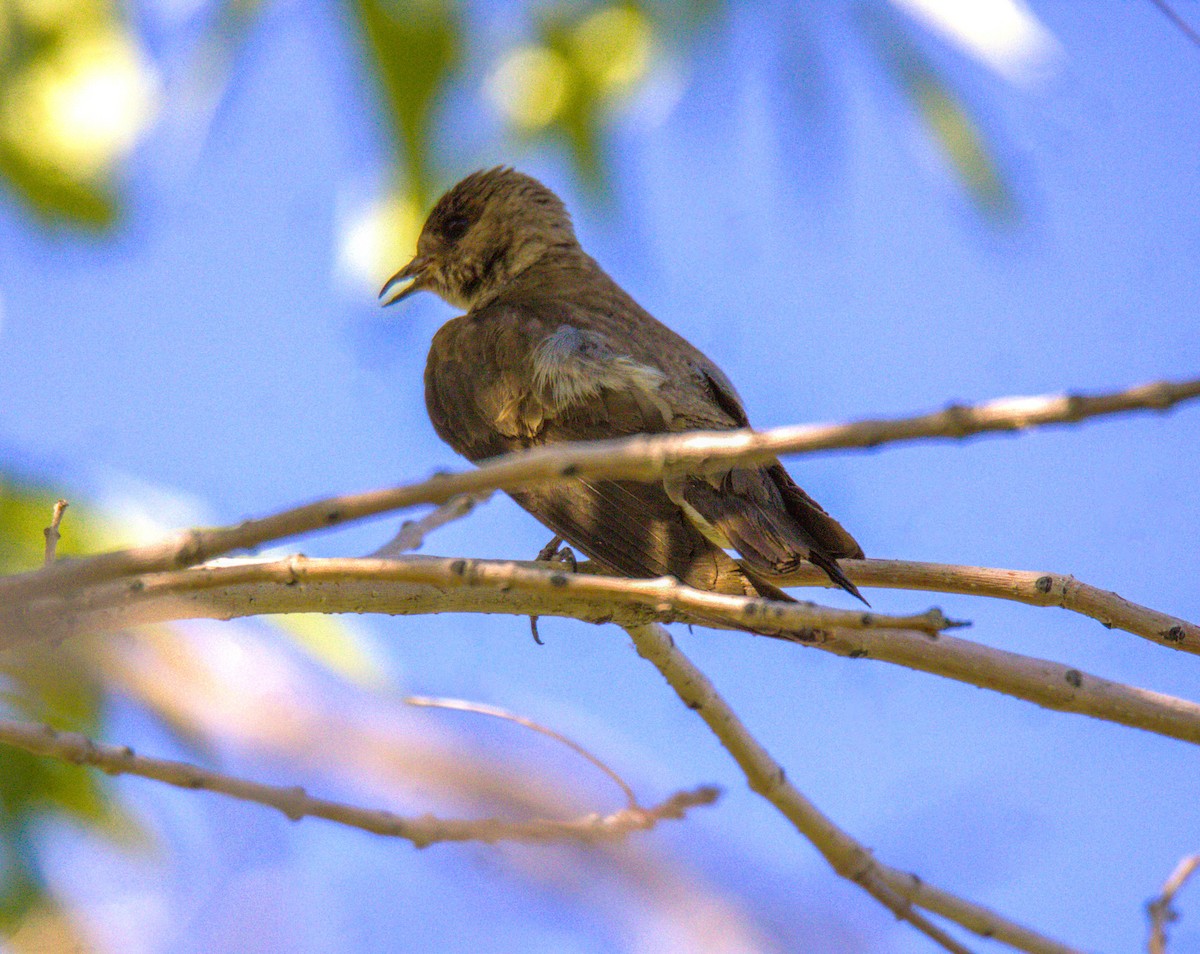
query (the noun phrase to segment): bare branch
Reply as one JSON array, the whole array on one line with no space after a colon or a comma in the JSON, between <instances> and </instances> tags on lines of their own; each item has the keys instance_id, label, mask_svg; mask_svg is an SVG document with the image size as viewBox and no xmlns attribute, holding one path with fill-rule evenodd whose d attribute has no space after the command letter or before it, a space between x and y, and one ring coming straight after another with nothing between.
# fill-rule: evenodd
<instances>
[{"instance_id":1,"label":"bare branch","mask_svg":"<svg viewBox=\"0 0 1200 954\"><path fill-rule=\"evenodd\" d=\"M1200 745L1200 706L1195 702L1098 677L1075 667L1002 650L943 634L933 639L911 631L861 630L833 630L813 645L850 658L869 657L942 676L1019 698L1049 709L1077 713Z\"/></svg>"},{"instance_id":2,"label":"bare branch","mask_svg":"<svg viewBox=\"0 0 1200 954\"><path fill-rule=\"evenodd\" d=\"M134 624L195 617L222 618L280 612L383 612L400 615L440 612L476 612L571 617L593 622L616 622L625 626L649 622L692 621L740 630L769 629L776 635L846 657L876 659L943 676L1029 701L1054 710L1076 712L1200 745L1200 704L1107 680L1077 668L982 645L937 631L938 611L910 617L896 617L709 593L687 588L670 579L641 580L568 573L528 564L412 556L390 561L291 558L282 561L201 567L92 588L81 599L42 604L42 625L67 624L76 630L113 629Z\"/></svg>"},{"instance_id":3,"label":"bare branch","mask_svg":"<svg viewBox=\"0 0 1200 954\"><path fill-rule=\"evenodd\" d=\"M65 510L68 506L68 501L60 498L54 506L50 525L43 530L45 539L44 564L49 565L54 563L57 544L60 538L59 528Z\"/></svg>"},{"instance_id":4,"label":"bare branch","mask_svg":"<svg viewBox=\"0 0 1200 954\"><path fill-rule=\"evenodd\" d=\"M1124 599L1117 594L1079 581L1070 575L994 568L888 560L864 560L860 561L839 561L843 571L859 586L954 593L1005 599L1036 606L1061 607L1097 620L1107 628L1117 628L1145 638L1164 647L1200 654L1200 626ZM824 572L814 566L802 565L785 577L782 585L833 586Z\"/></svg>"},{"instance_id":5,"label":"bare branch","mask_svg":"<svg viewBox=\"0 0 1200 954\"><path fill-rule=\"evenodd\" d=\"M93 614L111 607L134 607L148 600L246 584L282 584L290 588L306 583L363 580L431 585L445 590L483 588L503 594L526 593L567 597L568 603L587 604L592 610L610 611L614 602L643 610L642 619L705 621L740 630L770 630L771 634L807 640L809 631L819 628L857 629L862 628L909 629L932 635L963 623L947 619L937 608L913 615L892 615L721 594L690 588L671 578L639 579L548 569L545 564L417 556L385 560L341 558L315 559L297 556L275 561L235 561L170 573L146 575L131 581L98 586L65 600L43 601L38 625L48 625L56 617L65 622L74 614ZM363 605L348 609L328 604L320 608L327 612L396 612ZM269 605L231 614L242 615L274 611ZM493 612L519 612L500 602L488 609ZM400 613L432 611L422 608L399 608ZM148 621L135 613L123 623ZM592 620L599 618L594 612L581 618ZM99 625L99 616L83 625ZM5 633L0 645L12 642ZM575 615L550 611L544 615Z\"/></svg>"},{"instance_id":6,"label":"bare branch","mask_svg":"<svg viewBox=\"0 0 1200 954\"><path fill-rule=\"evenodd\" d=\"M564 745L597 768L614 782L622 791L626 798L628 809L639 809L638 799L632 789L617 772L580 744L561 733L524 716L520 716L502 708L477 702L457 699L410 696L404 699L406 704L419 707L437 708L474 713L509 721L546 736Z\"/></svg>"},{"instance_id":7,"label":"bare branch","mask_svg":"<svg viewBox=\"0 0 1200 954\"><path fill-rule=\"evenodd\" d=\"M1074 423L1091 417L1144 409L1165 410L1200 395L1200 379L1175 383L1162 381L1108 394L1008 398L971 406L954 405L942 411L915 417L781 428L773 431L691 432L674 435L641 435L625 439L536 448L502 457L469 472L437 475L427 481L391 489L328 499L234 526L186 531L160 543L55 564L37 571L0 578L0 601L42 596L80 585L144 573L180 569L235 550L250 549L272 541L419 504L443 504L458 495L527 488L581 476L653 480L670 473L715 471L734 463L762 462L783 454L872 447L894 442L939 438L960 439L987 432L1022 430L1046 425Z\"/></svg>"},{"instance_id":8,"label":"bare branch","mask_svg":"<svg viewBox=\"0 0 1200 954\"><path fill-rule=\"evenodd\" d=\"M1151 933L1148 945L1149 954L1166 954L1167 948L1166 926L1178 919L1178 914L1171 908L1174 897L1200 866L1200 855L1192 855L1182 859L1165 882L1161 894L1146 906L1151 922Z\"/></svg>"},{"instance_id":9,"label":"bare branch","mask_svg":"<svg viewBox=\"0 0 1200 954\"><path fill-rule=\"evenodd\" d=\"M137 755L130 747L99 744L79 734L58 732L49 727L0 719L0 742L41 756L98 768L111 775L134 774L183 788L210 791L275 808L295 822L305 817L318 817L378 834L409 840L418 848L441 842L459 841L580 842L591 843L621 839L635 831L652 829L661 821L681 818L693 807L712 804L719 796L719 790L708 785L677 793L653 808L630 807L606 816L593 814L572 820L533 819L528 821L440 819L428 814L413 818L312 797L302 788L257 783L185 763Z\"/></svg>"},{"instance_id":10,"label":"bare branch","mask_svg":"<svg viewBox=\"0 0 1200 954\"><path fill-rule=\"evenodd\" d=\"M656 666L686 706L699 714L741 768L752 790L771 803L818 849L838 874L860 885L898 917L909 922L948 950L961 951L961 946L914 909L915 905L948 919L981 936L998 939L1018 949L1036 954L1068 954L1072 949L982 907L935 888L913 875L898 871L876 861L867 848L837 826L787 780L784 770L749 732L701 670L679 651L668 633L660 626L648 624L627 628L639 654Z\"/></svg>"}]
</instances>

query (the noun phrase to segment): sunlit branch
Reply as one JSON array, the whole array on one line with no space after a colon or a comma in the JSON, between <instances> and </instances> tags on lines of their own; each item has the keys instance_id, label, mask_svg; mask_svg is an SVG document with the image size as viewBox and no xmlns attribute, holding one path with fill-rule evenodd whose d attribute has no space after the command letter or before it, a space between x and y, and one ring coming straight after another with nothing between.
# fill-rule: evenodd
<instances>
[{"instance_id":1,"label":"sunlit branch","mask_svg":"<svg viewBox=\"0 0 1200 954\"><path fill-rule=\"evenodd\" d=\"M986 688L1057 710L1073 712L1200 744L1200 704L1104 679L1077 668L978 644L940 631L947 623L937 610L904 618L716 594L691 589L669 579L642 580L569 573L533 564L414 556L390 561L292 558L278 561L208 566L97 586L68 601L45 601L39 608L40 624L66 626L75 631L110 630L134 624L200 617L219 618L281 612L373 612L400 615L465 612L572 617L587 621L636 625L648 622L693 621L740 630L771 630L777 636L847 657L882 660Z\"/></svg>"},{"instance_id":2,"label":"sunlit branch","mask_svg":"<svg viewBox=\"0 0 1200 954\"><path fill-rule=\"evenodd\" d=\"M940 438L960 439L987 432L1023 430L1047 425L1076 423L1087 418L1136 410L1165 410L1200 395L1200 379L1175 383L1162 381L1108 394L1007 398L970 406L954 405L942 411L915 417L861 421L855 423L788 427L769 431L695 432L673 435L641 435L625 439L538 448L508 455L465 473L443 474L412 485L328 499L234 526L185 531L157 544L56 563L41 570L0 578L0 601L61 592L64 588L142 573L184 568L234 550L251 549L273 541L420 504L443 504L458 495L528 488L580 476L653 480L669 473L717 471L733 462L761 462L782 454L874 447L893 442Z\"/></svg>"},{"instance_id":3,"label":"sunlit branch","mask_svg":"<svg viewBox=\"0 0 1200 954\"><path fill-rule=\"evenodd\" d=\"M701 717L742 769L752 790L774 805L821 853L838 874L860 885L900 918L911 923L949 951L964 948L913 909L918 906L946 918L979 935L1000 940L1020 950L1042 954L1066 954L1073 949L1045 937L994 912L936 888L916 876L893 869L875 860L869 850L829 819L788 780L784 770L746 728L705 675L677 647L665 629L654 624L627 627L639 653L657 667L686 706Z\"/></svg>"},{"instance_id":4,"label":"sunlit branch","mask_svg":"<svg viewBox=\"0 0 1200 954\"><path fill-rule=\"evenodd\" d=\"M1200 627L1193 623L1129 601L1114 593L1076 580L1073 576L1053 573L893 560L840 561L843 569L859 587L906 589L998 598L1036 606L1059 607L1093 618L1108 628L1117 628L1145 638L1164 647L1200 654ZM788 574L782 585L831 586L829 579L818 567L804 564Z\"/></svg>"},{"instance_id":5,"label":"sunlit branch","mask_svg":"<svg viewBox=\"0 0 1200 954\"><path fill-rule=\"evenodd\" d=\"M426 814L409 818L383 810L369 809L310 796L303 788L261 784L186 763L138 755L129 747L97 743L79 734L58 732L49 727L0 719L0 742L42 756L100 769L110 775L133 774L187 789L210 791L275 808L294 821L307 817L322 818L372 833L401 838L418 847L451 841L588 842L616 841L636 831L651 829L664 820L681 819L690 808L715 803L720 791L710 786L679 792L652 808L629 807L605 816L594 814L571 820L534 819L525 821L442 819Z\"/></svg>"}]
</instances>

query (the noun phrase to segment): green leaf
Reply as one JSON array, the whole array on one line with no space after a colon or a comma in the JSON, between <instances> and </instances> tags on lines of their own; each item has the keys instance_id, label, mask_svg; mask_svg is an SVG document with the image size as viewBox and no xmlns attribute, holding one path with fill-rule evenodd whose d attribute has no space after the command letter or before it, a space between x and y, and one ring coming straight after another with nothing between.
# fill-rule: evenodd
<instances>
[{"instance_id":1,"label":"green leaf","mask_svg":"<svg viewBox=\"0 0 1200 954\"><path fill-rule=\"evenodd\" d=\"M369 62L383 91L389 124L404 157L409 191L423 208L429 203L432 178L430 155L430 132L433 113L440 95L460 60L460 30L458 17L450 3L443 0L348 0L362 30Z\"/></svg>"}]
</instances>

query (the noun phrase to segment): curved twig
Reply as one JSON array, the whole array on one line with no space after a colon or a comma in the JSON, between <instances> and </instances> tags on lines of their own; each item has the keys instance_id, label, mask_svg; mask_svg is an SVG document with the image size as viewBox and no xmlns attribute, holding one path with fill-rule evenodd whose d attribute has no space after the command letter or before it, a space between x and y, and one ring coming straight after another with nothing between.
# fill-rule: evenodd
<instances>
[{"instance_id":1,"label":"curved twig","mask_svg":"<svg viewBox=\"0 0 1200 954\"><path fill-rule=\"evenodd\" d=\"M408 696L403 699L406 704L417 707L435 708L479 714L511 722L550 738L570 749L605 775L619 787L626 799L627 809L639 810L640 806L632 787L612 768L583 746L566 735L527 717L518 715L500 707L474 701L440 697Z\"/></svg>"}]
</instances>

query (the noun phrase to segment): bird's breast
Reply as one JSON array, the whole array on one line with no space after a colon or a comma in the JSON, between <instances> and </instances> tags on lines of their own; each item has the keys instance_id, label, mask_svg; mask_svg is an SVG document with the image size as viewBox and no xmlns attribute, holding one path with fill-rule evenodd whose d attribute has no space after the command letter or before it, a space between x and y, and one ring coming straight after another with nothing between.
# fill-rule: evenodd
<instances>
[{"instance_id":1,"label":"bird's breast","mask_svg":"<svg viewBox=\"0 0 1200 954\"><path fill-rule=\"evenodd\" d=\"M506 320L482 320L470 314L446 322L433 339L425 369L426 402L430 417L440 436L463 454L475 460L536 443L546 415L533 390L532 380L530 327Z\"/></svg>"}]
</instances>

